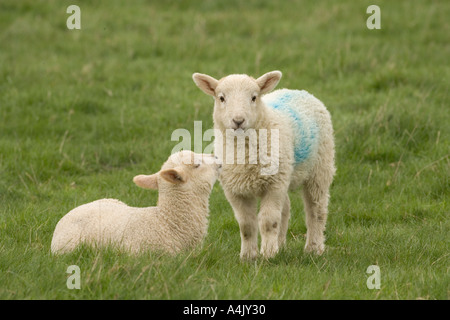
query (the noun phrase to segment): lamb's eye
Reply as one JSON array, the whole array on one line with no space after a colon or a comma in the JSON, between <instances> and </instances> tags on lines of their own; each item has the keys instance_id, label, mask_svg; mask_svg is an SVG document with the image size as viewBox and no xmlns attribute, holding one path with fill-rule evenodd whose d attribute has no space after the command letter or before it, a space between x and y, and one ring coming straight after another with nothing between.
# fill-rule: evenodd
<instances>
[{"instance_id":1,"label":"lamb's eye","mask_svg":"<svg viewBox=\"0 0 450 320\"><path fill-rule=\"evenodd\" d=\"M199 164L195 164L194 167L195 168L199 168L200 166L200 162Z\"/></svg>"},{"instance_id":2,"label":"lamb's eye","mask_svg":"<svg viewBox=\"0 0 450 320\"><path fill-rule=\"evenodd\" d=\"M255 96L253 96L251 100L253 102L255 102L257 97Z\"/></svg>"},{"instance_id":3,"label":"lamb's eye","mask_svg":"<svg viewBox=\"0 0 450 320\"><path fill-rule=\"evenodd\" d=\"M220 96L219 99L221 102L225 102L225 100L224 96Z\"/></svg>"}]
</instances>

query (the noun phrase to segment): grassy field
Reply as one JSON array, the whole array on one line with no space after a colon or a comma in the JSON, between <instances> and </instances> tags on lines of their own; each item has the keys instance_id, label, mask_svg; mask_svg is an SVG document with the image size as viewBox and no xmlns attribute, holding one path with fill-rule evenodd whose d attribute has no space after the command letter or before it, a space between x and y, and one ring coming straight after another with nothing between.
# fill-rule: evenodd
<instances>
[{"instance_id":1,"label":"grassy field","mask_svg":"<svg viewBox=\"0 0 450 320\"><path fill-rule=\"evenodd\" d=\"M0 1L0 299L450 299L449 219L449 167L450 1L377 1L381 9L381 30L369 30L366 26L368 1L132 1ZM255 76L277 69L284 73L279 87L306 89L324 102L332 115L335 130L338 172L332 187L327 230L327 250L321 258L303 253L306 229L300 192L291 193L292 212L286 247L274 259L245 263L239 262L240 230L218 182L210 198L210 230L202 248L173 257L149 253L137 258L110 249L99 252L86 247L59 258L50 255L50 243L56 222L73 207L101 198L117 198L133 206L155 205L158 192L139 189L132 182L133 175L156 172L177 143L170 139L172 131L180 127L193 131L194 120L202 121L204 130L212 127L212 101L193 85L192 72L203 72L219 77L232 73L246 73ZM81 30L68 30L66 8L72 3L81 7ZM66 268L77 264L81 271L81 290L68 290ZM370 290L366 285L368 265L379 265L381 288Z\"/></svg>"}]
</instances>

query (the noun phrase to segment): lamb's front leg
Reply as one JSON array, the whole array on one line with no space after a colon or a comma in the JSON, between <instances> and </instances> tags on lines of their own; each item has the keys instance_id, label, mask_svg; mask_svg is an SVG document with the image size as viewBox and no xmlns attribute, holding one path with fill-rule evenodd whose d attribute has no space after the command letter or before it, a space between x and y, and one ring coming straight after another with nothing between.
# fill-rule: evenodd
<instances>
[{"instance_id":1,"label":"lamb's front leg","mask_svg":"<svg viewBox=\"0 0 450 320\"><path fill-rule=\"evenodd\" d=\"M279 249L279 237L282 220L282 211L286 198L287 190L275 189L277 190L268 191L262 198L260 212L258 216L259 227L261 235L261 254L266 258L270 258L276 255Z\"/></svg>"},{"instance_id":2,"label":"lamb's front leg","mask_svg":"<svg viewBox=\"0 0 450 320\"><path fill-rule=\"evenodd\" d=\"M237 196L226 193L227 198L232 206L235 216L239 224L241 237L241 245L240 258L243 260L252 260L256 258L258 254L258 231L257 208L257 199L255 198Z\"/></svg>"}]
</instances>

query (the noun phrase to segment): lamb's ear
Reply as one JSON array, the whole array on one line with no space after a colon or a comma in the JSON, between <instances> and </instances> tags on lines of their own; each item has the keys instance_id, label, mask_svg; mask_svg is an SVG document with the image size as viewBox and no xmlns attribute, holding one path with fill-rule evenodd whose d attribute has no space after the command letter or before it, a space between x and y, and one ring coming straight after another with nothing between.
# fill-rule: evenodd
<instances>
[{"instance_id":1,"label":"lamb's ear","mask_svg":"<svg viewBox=\"0 0 450 320\"><path fill-rule=\"evenodd\" d=\"M260 77L256 80L257 84L259 85L261 94L264 94L274 89L280 80L283 74L279 71L273 71L265 74Z\"/></svg>"},{"instance_id":2,"label":"lamb's ear","mask_svg":"<svg viewBox=\"0 0 450 320\"><path fill-rule=\"evenodd\" d=\"M143 188L148 189L152 189L156 190L158 189L158 185L157 178L158 173L154 173L156 174L148 175L139 175L134 177L133 180L136 185Z\"/></svg>"},{"instance_id":3,"label":"lamb's ear","mask_svg":"<svg viewBox=\"0 0 450 320\"><path fill-rule=\"evenodd\" d=\"M196 85L204 92L209 95L214 96L215 94L215 90L218 84L218 80L212 77L205 74L198 73L194 73L192 77Z\"/></svg>"},{"instance_id":4,"label":"lamb's ear","mask_svg":"<svg viewBox=\"0 0 450 320\"><path fill-rule=\"evenodd\" d=\"M160 172L160 176L166 180L174 184L178 184L186 182L187 179L183 171L178 169L166 169L168 170L163 170Z\"/></svg>"}]
</instances>

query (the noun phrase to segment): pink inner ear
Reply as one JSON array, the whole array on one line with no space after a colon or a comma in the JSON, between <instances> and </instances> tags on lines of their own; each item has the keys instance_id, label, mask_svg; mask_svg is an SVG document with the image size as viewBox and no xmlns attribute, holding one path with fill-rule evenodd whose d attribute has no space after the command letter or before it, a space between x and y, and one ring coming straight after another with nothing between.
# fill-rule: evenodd
<instances>
[{"instance_id":1,"label":"pink inner ear","mask_svg":"<svg viewBox=\"0 0 450 320\"><path fill-rule=\"evenodd\" d=\"M203 86L208 90L212 92L214 92L215 88L211 85L211 83L202 79L203 80L199 80L203 83Z\"/></svg>"},{"instance_id":2,"label":"pink inner ear","mask_svg":"<svg viewBox=\"0 0 450 320\"><path fill-rule=\"evenodd\" d=\"M212 77L204 74L200 74L196 73L193 76L194 81L200 89L201 89L206 93L210 95L214 95L215 94L215 90L217 86L218 81Z\"/></svg>"},{"instance_id":3,"label":"pink inner ear","mask_svg":"<svg viewBox=\"0 0 450 320\"><path fill-rule=\"evenodd\" d=\"M256 80L261 89L261 93L265 93L270 91L275 88L281 78L281 72L274 71L266 74L262 76Z\"/></svg>"}]
</instances>

